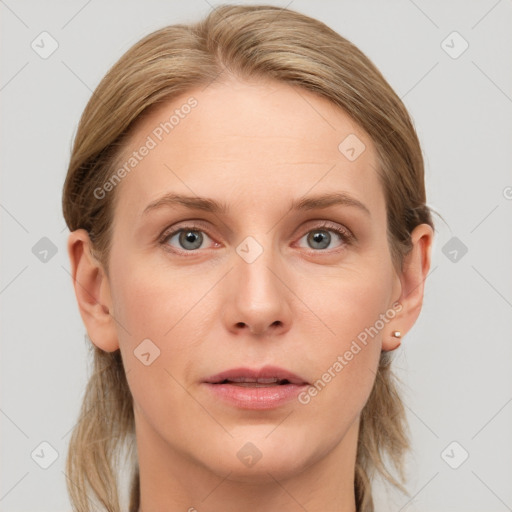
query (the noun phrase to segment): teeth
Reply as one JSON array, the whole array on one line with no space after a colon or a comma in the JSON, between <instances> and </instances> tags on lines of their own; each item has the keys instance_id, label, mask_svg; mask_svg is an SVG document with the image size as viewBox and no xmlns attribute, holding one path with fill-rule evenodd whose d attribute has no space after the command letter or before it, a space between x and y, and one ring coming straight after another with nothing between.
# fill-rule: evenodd
<instances>
[{"instance_id":1,"label":"teeth","mask_svg":"<svg viewBox=\"0 0 512 512\"><path fill-rule=\"evenodd\" d=\"M280 379L275 377L263 378L235 377L237 378L226 379L218 383L225 384L242 385L263 386L276 385L289 384L289 381L286 379Z\"/></svg>"},{"instance_id":2,"label":"teeth","mask_svg":"<svg viewBox=\"0 0 512 512\"><path fill-rule=\"evenodd\" d=\"M262 387L279 386L279 383L275 382L271 383L267 383L249 382L230 382L231 385L233 385L241 387Z\"/></svg>"},{"instance_id":3,"label":"teeth","mask_svg":"<svg viewBox=\"0 0 512 512\"><path fill-rule=\"evenodd\" d=\"M259 383L265 384L278 383L280 382L280 379L274 378L258 378L257 381Z\"/></svg>"},{"instance_id":4,"label":"teeth","mask_svg":"<svg viewBox=\"0 0 512 512\"><path fill-rule=\"evenodd\" d=\"M254 378L238 377L236 378L228 379L227 382L234 383L249 383L270 384L279 383L281 379L275 378L260 378L256 379Z\"/></svg>"}]
</instances>

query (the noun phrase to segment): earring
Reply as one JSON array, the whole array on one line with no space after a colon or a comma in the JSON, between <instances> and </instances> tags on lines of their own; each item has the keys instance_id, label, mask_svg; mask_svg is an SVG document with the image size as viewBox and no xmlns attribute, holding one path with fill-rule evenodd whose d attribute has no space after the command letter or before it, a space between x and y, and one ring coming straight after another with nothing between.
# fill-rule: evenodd
<instances>
[{"instance_id":1,"label":"earring","mask_svg":"<svg viewBox=\"0 0 512 512\"><path fill-rule=\"evenodd\" d=\"M396 338L401 338L401 332L399 331L393 331L391 335Z\"/></svg>"}]
</instances>

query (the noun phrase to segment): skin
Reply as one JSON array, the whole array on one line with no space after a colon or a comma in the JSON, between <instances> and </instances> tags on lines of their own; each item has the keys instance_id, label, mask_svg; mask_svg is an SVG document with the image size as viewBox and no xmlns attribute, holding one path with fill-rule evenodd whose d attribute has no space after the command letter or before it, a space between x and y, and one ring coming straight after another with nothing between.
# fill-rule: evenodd
<instances>
[{"instance_id":1,"label":"skin","mask_svg":"<svg viewBox=\"0 0 512 512\"><path fill-rule=\"evenodd\" d=\"M109 276L90 253L90 241L84 229L71 232L68 243L74 286L82 318L93 343L106 352L120 348L133 398L141 479L141 511L150 512L164 510L210 512L243 510L249 501L252 511L355 511L354 466L360 413L372 389L381 350L395 350L401 342L390 334L397 329L405 336L420 314L433 236L431 227L423 223L412 232L413 247L400 274L394 270L386 237L385 197L376 172L376 152L370 137L341 110L312 93L277 82L248 82L234 78L192 91L159 107L137 126L125 150L124 157L138 149L155 128L193 95L199 103L116 187L117 198ZM312 384L321 377L361 332L399 301L401 309L309 403L294 401L269 411L241 410L213 398L202 382L206 377L233 367L275 365L288 369ZM143 217L144 207L169 191L228 202L230 213L220 214L167 206ZM332 191L347 192L367 206L370 216L354 207L336 205L325 209L290 211L291 200ZM203 241L199 248L188 252L175 235L159 245L158 238L167 228L184 228L199 219ZM348 244L331 231L326 249L306 235L324 231L322 221L348 229L357 239ZM367 147L355 161L349 161L337 148L348 134L355 134ZM133 352L146 337L160 349L160 356L146 367ZM252 264L242 259L235 249L250 235L264 250ZM252 468L242 464L236 453L248 442L252 442L263 456Z\"/></svg>"}]
</instances>

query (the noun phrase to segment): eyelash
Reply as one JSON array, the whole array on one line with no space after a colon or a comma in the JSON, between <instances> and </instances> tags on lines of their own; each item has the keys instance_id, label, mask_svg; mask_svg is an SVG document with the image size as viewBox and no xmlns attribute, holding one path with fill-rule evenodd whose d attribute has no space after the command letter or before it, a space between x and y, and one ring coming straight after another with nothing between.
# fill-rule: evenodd
<instances>
[{"instance_id":1,"label":"eyelash","mask_svg":"<svg viewBox=\"0 0 512 512\"><path fill-rule=\"evenodd\" d=\"M200 249L188 250L172 248L166 242L175 235L183 231L197 231L205 233L210 238L213 240L213 238L205 227L199 224L192 223L178 228L171 231L167 230L159 237L158 243L167 251L173 254L195 256ZM322 230L335 232L341 238L344 246L350 245L356 240L353 234L348 229L339 227L338 225L326 221L312 228L305 232L300 238L301 238L313 231L322 231ZM328 253L334 253L343 249L343 246L332 250L316 249L309 249L310 253L318 254L323 252Z\"/></svg>"}]
</instances>

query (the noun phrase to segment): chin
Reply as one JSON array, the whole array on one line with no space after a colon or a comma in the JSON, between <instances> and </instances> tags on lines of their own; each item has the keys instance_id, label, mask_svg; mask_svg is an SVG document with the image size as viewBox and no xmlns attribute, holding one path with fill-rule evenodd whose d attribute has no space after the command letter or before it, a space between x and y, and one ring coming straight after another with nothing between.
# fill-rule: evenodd
<instances>
[{"instance_id":1,"label":"chin","mask_svg":"<svg viewBox=\"0 0 512 512\"><path fill-rule=\"evenodd\" d=\"M232 460L226 462L223 466L223 470L220 476L224 477L229 474L228 480L236 482L241 482L251 484L275 483L276 480L283 481L288 479L302 472L307 467L303 463L299 463L296 459L282 459L277 452L276 454L266 460L261 459L251 467L246 466L242 464L237 460L234 464ZM214 471L219 472L219 467L217 466Z\"/></svg>"},{"instance_id":2,"label":"chin","mask_svg":"<svg viewBox=\"0 0 512 512\"><path fill-rule=\"evenodd\" d=\"M274 479L283 480L293 476L301 472L317 458L310 437L308 443L303 444L308 437L303 431L297 440L284 429L278 436L276 432L269 434L273 429L266 426L257 432L251 428L252 436L246 432L233 438L227 444L215 443L217 448L208 454L209 469L220 476L224 477L229 473L229 480L250 483L276 482Z\"/></svg>"}]
</instances>

